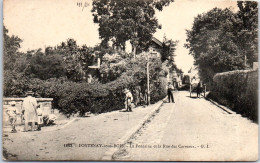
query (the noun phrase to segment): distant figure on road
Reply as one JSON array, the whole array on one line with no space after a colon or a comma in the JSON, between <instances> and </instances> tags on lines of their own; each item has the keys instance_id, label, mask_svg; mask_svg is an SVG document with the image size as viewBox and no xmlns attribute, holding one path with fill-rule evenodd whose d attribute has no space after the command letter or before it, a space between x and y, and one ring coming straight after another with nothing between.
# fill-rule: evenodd
<instances>
[{"instance_id":1,"label":"distant figure on road","mask_svg":"<svg viewBox=\"0 0 260 163\"><path fill-rule=\"evenodd\" d=\"M17 119L17 116L19 113L16 107L15 108L16 103L15 101L11 101L10 103L10 107L7 108L6 112L9 118L10 123L12 127L12 131L10 132L14 133L17 132L15 128L15 124Z\"/></svg>"},{"instance_id":2,"label":"distant figure on road","mask_svg":"<svg viewBox=\"0 0 260 163\"><path fill-rule=\"evenodd\" d=\"M197 89L197 98L200 98L201 94L201 88L202 90L201 83L199 82L196 89Z\"/></svg>"},{"instance_id":3,"label":"distant figure on road","mask_svg":"<svg viewBox=\"0 0 260 163\"><path fill-rule=\"evenodd\" d=\"M124 88L125 98L125 105L126 111L128 111L132 112L132 108L133 106L132 101L133 103L133 97L131 92L126 88L125 90Z\"/></svg>"},{"instance_id":4,"label":"distant figure on road","mask_svg":"<svg viewBox=\"0 0 260 163\"><path fill-rule=\"evenodd\" d=\"M31 95L35 94L31 91L28 91L27 93L27 97L24 99L23 104L23 112L25 121L25 125L24 130L26 133L28 130L28 126L31 125L31 130L34 130L35 128L35 123L39 122L38 121L37 110L38 105L37 104L36 98Z\"/></svg>"},{"instance_id":5,"label":"distant figure on road","mask_svg":"<svg viewBox=\"0 0 260 163\"><path fill-rule=\"evenodd\" d=\"M168 84L167 91L169 103L170 103L171 100L173 103L175 103L172 91L174 90L174 88L172 84L171 83L170 81Z\"/></svg>"}]
</instances>

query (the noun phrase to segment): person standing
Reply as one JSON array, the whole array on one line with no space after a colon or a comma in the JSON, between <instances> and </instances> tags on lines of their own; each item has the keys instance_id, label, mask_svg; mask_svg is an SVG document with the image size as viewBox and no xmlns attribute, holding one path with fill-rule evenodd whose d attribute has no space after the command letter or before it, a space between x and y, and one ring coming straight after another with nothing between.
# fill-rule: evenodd
<instances>
[{"instance_id":1,"label":"person standing","mask_svg":"<svg viewBox=\"0 0 260 163\"><path fill-rule=\"evenodd\" d=\"M10 123L12 127L12 131L10 132L15 133L17 132L15 127L16 119L17 121L17 116L19 113L16 107L15 108L16 103L15 101L11 101L10 103L10 107L7 108L6 112L9 118Z\"/></svg>"},{"instance_id":2,"label":"person standing","mask_svg":"<svg viewBox=\"0 0 260 163\"><path fill-rule=\"evenodd\" d=\"M34 93L32 91L28 91L27 93L27 97L24 99L22 107L23 108L25 123L24 131L26 132L28 131L28 127L31 123L31 130L34 130L35 128L35 123L39 122L38 121L37 110L38 105L37 104L36 98L34 97L33 96Z\"/></svg>"},{"instance_id":3,"label":"person standing","mask_svg":"<svg viewBox=\"0 0 260 163\"><path fill-rule=\"evenodd\" d=\"M43 112L40 106L41 105L38 105L37 110L38 122L38 126L37 130L40 131L42 126L43 126Z\"/></svg>"},{"instance_id":4,"label":"person standing","mask_svg":"<svg viewBox=\"0 0 260 163\"><path fill-rule=\"evenodd\" d=\"M170 100L171 101L174 103L175 103L172 91L174 90L174 88L172 84L170 83L172 82L169 82L167 90L168 98L170 104Z\"/></svg>"},{"instance_id":5,"label":"person standing","mask_svg":"<svg viewBox=\"0 0 260 163\"><path fill-rule=\"evenodd\" d=\"M132 112L132 107L133 97L131 92L126 88L124 91L125 95L125 105L126 111L128 111Z\"/></svg>"},{"instance_id":6,"label":"person standing","mask_svg":"<svg viewBox=\"0 0 260 163\"><path fill-rule=\"evenodd\" d=\"M202 87L201 88L201 83L199 82L196 89L197 89L197 98L200 98L201 91Z\"/></svg>"}]
</instances>

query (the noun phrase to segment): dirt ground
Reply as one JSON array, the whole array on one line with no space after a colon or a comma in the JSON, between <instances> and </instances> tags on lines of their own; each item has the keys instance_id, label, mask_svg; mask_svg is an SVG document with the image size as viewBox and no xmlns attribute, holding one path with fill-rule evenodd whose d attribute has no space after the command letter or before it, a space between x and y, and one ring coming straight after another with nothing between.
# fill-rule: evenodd
<instances>
[{"instance_id":1,"label":"dirt ground","mask_svg":"<svg viewBox=\"0 0 260 163\"><path fill-rule=\"evenodd\" d=\"M124 110L111 112L98 115L91 115L90 117L78 118L67 120L63 120L63 122L58 125L46 127L42 127L42 131L22 132L22 125L17 133L10 133L11 129L10 126L4 127L3 138L3 142L4 154L8 160L101 160L104 155L112 148L119 148L114 144L117 144L118 140L124 136L128 131L134 128L139 124L141 124L143 120L159 103L144 107L138 107L133 109L133 112L125 112Z\"/></svg>"}]
</instances>

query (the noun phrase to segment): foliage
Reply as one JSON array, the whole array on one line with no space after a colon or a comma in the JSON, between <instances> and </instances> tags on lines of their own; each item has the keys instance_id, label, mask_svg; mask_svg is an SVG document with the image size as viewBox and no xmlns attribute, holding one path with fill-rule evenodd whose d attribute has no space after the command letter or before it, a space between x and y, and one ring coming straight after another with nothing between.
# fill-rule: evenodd
<instances>
[{"instance_id":1,"label":"foliage","mask_svg":"<svg viewBox=\"0 0 260 163\"><path fill-rule=\"evenodd\" d=\"M4 75L3 85L4 85L3 91L3 95L6 97L15 96L21 96L25 94L23 93L27 90L26 85L27 82L26 77L25 77L20 73L14 73L14 72L9 70L5 70L3 75Z\"/></svg>"},{"instance_id":2,"label":"foliage","mask_svg":"<svg viewBox=\"0 0 260 163\"><path fill-rule=\"evenodd\" d=\"M126 71L126 60L123 59L122 56L117 53L115 53L111 55L107 54L104 55L102 61L103 59L103 62L100 68L100 72L101 72L103 76L102 77L102 81L105 82L112 81L118 78L122 73Z\"/></svg>"},{"instance_id":3,"label":"foliage","mask_svg":"<svg viewBox=\"0 0 260 163\"><path fill-rule=\"evenodd\" d=\"M37 73L35 72L28 75L22 72L18 73L14 71L5 71L4 86L4 96L10 97L15 96L24 97L27 90L34 90L39 97L49 97L54 99L53 106L63 113L69 115L79 113L82 117L86 112L101 113L124 108L124 96L123 92L124 88L129 88L133 94L137 86L141 87L140 93L145 96L147 86L146 63L145 61L147 56L146 53L139 54L136 59L130 57L121 58L125 55L111 54L112 55L107 54L103 56L104 63L110 66L102 69L104 73L114 72L117 69L114 67L120 67L118 63L125 62L124 66L121 66L122 70L118 74L113 80L108 80L103 83L97 81L92 83L78 82L69 81L66 77L58 78L59 77L39 79L42 78L40 71ZM151 102L153 103L165 97L165 93L162 88L163 84L159 80L161 68L161 62L159 58L155 57L150 57L149 63L150 69L150 76ZM49 60L54 56L60 56L49 51L47 55L41 54L33 55L29 57L32 62L28 65L37 65L36 63L43 65L49 63L45 62ZM27 71L36 69L28 67ZM45 71L44 67L38 68L41 69ZM38 75L40 76L34 76L31 74ZM117 64L112 66L111 64Z\"/></svg>"},{"instance_id":4,"label":"foliage","mask_svg":"<svg viewBox=\"0 0 260 163\"><path fill-rule=\"evenodd\" d=\"M94 52L93 48L90 48L85 45L81 47L79 47L74 39L69 39L65 42L63 42L55 48L49 49L48 48L49 53L53 53L56 54L61 55L63 59L65 72L68 79L72 81L81 81L86 79L86 73L88 69L88 66L93 65L96 61L97 57L100 57L94 53Z\"/></svg>"},{"instance_id":5,"label":"foliage","mask_svg":"<svg viewBox=\"0 0 260 163\"><path fill-rule=\"evenodd\" d=\"M30 78L38 78L44 80L52 78L56 78L65 77L72 81L82 81L86 79L86 74L88 70L88 66L95 64L98 57L102 57L105 51L94 51L94 48L90 48L84 45L81 47L78 46L75 40L69 39L65 42L63 42L59 45L55 47L46 47L44 52L42 52L42 49L31 50L24 53L18 52L22 40L16 36L8 36L8 31L4 26L4 71L8 70L12 71L12 74L17 73L21 73L22 76L26 76Z\"/></svg>"},{"instance_id":6,"label":"foliage","mask_svg":"<svg viewBox=\"0 0 260 163\"><path fill-rule=\"evenodd\" d=\"M169 60L171 62L169 63L174 63L174 57L176 56L175 53L178 42L179 41L174 41L170 39L171 40L166 39L166 37L164 37L163 44L162 52L161 55L161 59L163 63L165 60Z\"/></svg>"},{"instance_id":7,"label":"foliage","mask_svg":"<svg viewBox=\"0 0 260 163\"><path fill-rule=\"evenodd\" d=\"M179 69L178 69L174 59L176 55L175 52L179 41L174 41L171 39L167 39L165 36L163 42L162 46L163 44L161 55L161 60L163 63L164 68L167 73L169 72L176 71L177 73L181 73L183 71ZM166 73L165 75L167 75Z\"/></svg>"},{"instance_id":8,"label":"foliage","mask_svg":"<svg viewBox=\"0 0 260 163\"><path fill-rule=\"evenodd\" d=\"M45 55L42 53L35 53L37 54L33 55L29 61L29 65L26 69L25 74L26 74L32 78L38 78L44 80L51 78L54 78L65 77L65 68L62 56L57 54L53 54Z\"/></svg>"},{"instance_id":9,"label":"foliage","mask_svg":"<svg viewBox=\"0 0 260 163\"><path fill-rule=\"evenodd\" d=\"M258 59L258 2L254 1L239 1L238 4L239 10L237 14L239 19L239 23L236 24L237 30L238 39L237 40L239 47L243 53L247 56L249 66L252 66L252 63L257 61Z\"/></svg>"},{"instance_id":10,"label":"foliage","mask_svg":"<svg viewBox=\"0 0 260 163\"><path fill-rule=\"evenodd\" d=\"M105 44L109 41L112 41L114 46L119 47L124 50L126 41L130 40L132 47L136 47L139 49L145 49L151 39L153 33L155 33L157 28L161 28L155 16L155 9L162 10L164 6L169 5L174 0L159 0L161 1L153 0L142 1L138 0L94 0L92 4L92 11L94 18L94 23L99 23L99 35L103 40L103 44Z\"/></svg>"},{"instance_id":11,"label":"foliage","mask_svg":"<svg viewBox=\"0 0 260 163\"><path fill-rule=\"evenodd\" d=\"M4 70L9 70L13 68L16 57L19 55L18 50L20 47L20 43L21 45L22 41L19 37L15 36L9 36L8 34L8 30L7 30L4 25L3 28L4 39L3 48L3 57L4 63L3 61L4 66Z\"/></svg>"},{"instance_id":12,"label":"foliage","mask_svg":"<svg viewBox=\"0 0 260 163\"><path fill-rule=\"evenodd\" d=\"M4 95L7 96L25 96L26 91L30 90L34 90L39 97L49 97L54 99L53 104L55 108L59 109L59 111L65 114L70 115L78 113L82 116L84 116L86 112L98 113L109 112L109 111L122 109L124 106L124 96L123 92L124 88L129 88L133 93L133 90L137 84L134 79L133 76L129 76L124 73L124 74L114 81L104 84L98 82L92 83L78 83L61 79L54 78L46 80L34 79L29 79L27 80L23 77L18 77L14 82L13 77L10 78L9 83L10 85L5 86ZM161 84L157 83L156 87L152 87L152 92L151 101L155 102L166 95L159 91L163 88L157 87ZM5 83L8 83L6 80Z\"/></svg>"},{"instance_id":13,"label":"foliage","mask_svg":"<svg viewBox=\"0 0 260 163\"><path fill-rule=\"evenodd\" d=\"M111 55L108 54L104 55L103 59L103 63L101 65L100 71L103 75L103 81L105 82L112 81L116 79L124 73L130 76L134 76L138 82L140 82L144 83L146 80L146 72L147 56L150 54L146 52L140 53L142 54L137 55L135 59L128 56L123 56L121 51L120 53L111 54ZM159 76L159 75L162 70L162 64L160 60L160 59L155 56L150 56L149 59L150 64L149 62L150 69L149 67L150 78L156 80Z\"/></svg>"},{"instance_id":14,"label":"foliage","mask_svg":"<svg viewBox=\"0 0 260 163\"><path fill-rule=\"evenodd\" d=\"M142 53L134 59L131 55L121 51L117 51L109 47L99 46L92 48L85 46L78 46L75 40L69 39L55 47L46 47L43 52L42 49L31 50L24 53L18 52L19 42L18 37L12 36L13 40L8 36L6 31L5 41L6 47L5 55L13 61L11 66L5 67L4 76L4 97L24 97L26 92L29 90L35 91L37 97L48 97L53 98L53 106L58 109L63 113L69 115L79 113L82 117L86 112L101 113L124 108L124 96L123 92L124 88L129 88L133 94L139 86L141 95L147 96L147 57L150 53ZM151 104L165 97L165 90L164 92L165 83L161 83L160 76L164 76L162 72L162 63L160 59L154 56L150 56L149 61L149 71L150 75L149 79L151 94ZM84 79L87 72L89 73L88 66L95 64L97 58L102 58L100 72L104 75L99 82L98 80L92 83L86 83Z\"/></svg>"},{"instance_id":15,"label":"foliage","mask_svg":"<svg viewBox=\"0 0 260 163\"><path fill-rule=\"evenodd\" d=\"M212 82L213 77L215 73L229 71L246 68L245 61L245 55L249 58L249 62L251 65L253 61L257 61L255 54L257 54L257 20L257 2L251 2L238 2L238 6L240 6L240 10L238 13L234 13L229 9L221 9L215 8L211 10L206 13L198 15L194 20L193 25L191 30L187 30L187 35L188 37L186 47L190 49L190 54L194 56L195 62L199 68L199 72L201 77L204 82ZM245 38L245 33L249 34Z\"/></svg>"}]
</instances>

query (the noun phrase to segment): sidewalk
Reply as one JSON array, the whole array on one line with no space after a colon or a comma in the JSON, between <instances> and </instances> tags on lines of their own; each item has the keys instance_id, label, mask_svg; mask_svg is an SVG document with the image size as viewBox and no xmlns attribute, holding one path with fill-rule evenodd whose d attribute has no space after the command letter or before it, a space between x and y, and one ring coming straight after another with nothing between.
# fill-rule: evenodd
<instances>
[{"instance_id":1,"label":"sidewalk","mask_svg":"<svg viewBox=\"0 0 260 163\"><path fill-rule=\"evenodd\" d=\"M143 124L146 120L150 116L161 106L163 100L146 107L138 107L133 109L133 112L116 111L92 116L84 118L78 118L65 127L50 132L38 131L25 133L21 132L15 134L7 133L6 139L3 139L3 146L6 148L7 152L15 156L9 159L18 160L87 160L111 160L112 155L118 148L117 144L122 144L130 138ZM65 145L67 144L72 144L71 147Z\"/></svg>"}]
</instances>

